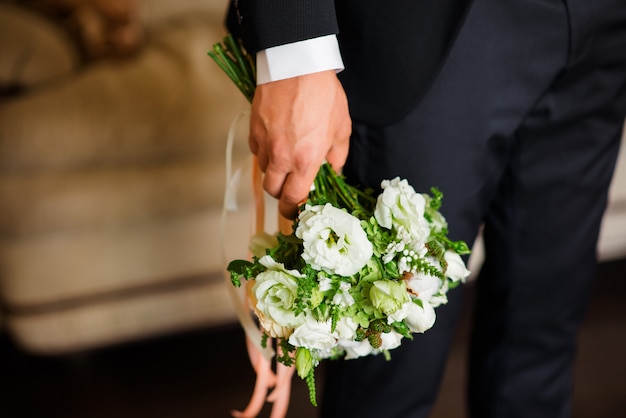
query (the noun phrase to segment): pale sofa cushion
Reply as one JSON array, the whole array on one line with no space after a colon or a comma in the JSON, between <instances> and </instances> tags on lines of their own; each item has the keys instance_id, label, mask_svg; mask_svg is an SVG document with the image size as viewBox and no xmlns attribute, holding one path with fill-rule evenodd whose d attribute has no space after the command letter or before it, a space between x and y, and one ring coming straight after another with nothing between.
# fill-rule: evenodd
<instances>
[{"instance_id":1,"label":"pale sofa cushion","mask_svg":"<svg viewBox=\"0 0 626 418\"><path fill-rule=\"evenodd\" d=\"M16 5L0 2L0 93L9 93L13 90L34 86L71 73L80 65L79 55L76 46L61 28L45 18Z\"/></svg>"},{"instance_id":2,"label":"pale sofa cushion","mask_svg":"<svg viewBox=\"0 0 626 418\"><path fill-rule=\"evenodd\" d=\"M130 341L226 324L236 322L236 317L223 278L218 276L190 278L171 285L169 289L148 290L134 294L97 299L84 304L68 305L53 309L38 309L24 314L10 316L7 320L6 326L12 337L19 346L34 354L55 355L86 350L118 343L122 341Z\"/></svg>"},{"instance_id":3,"label":"pale sofa cushion","mask_svg":"<svg viewBox=\"0 0 626 418\"><path fill-rule=\"evenodd\" d=\"M61 169L117 165L210 154L221 153L230 121L234 115L248 106L242 96L207 54L212 44L223 37L224 30L215 16L198 14L178 21L166 22L148 31L146 46L137 57L121 62L102 62L92 65L65 81L0 103L0 166L6 171ZM37 123L33 123L33 115L37 116Z\"/></svg>"},{"instance_id":4,"label":"pale sofa cushion","mask_svg":"<svg viewBox=\"0 0 626 418\"><path fill-rule=\"evenodd\" d=\"M80 230L117 227L136 224L140 222L158 222L177 217L196 214L221 205L224 187L224 157L222 152L197 158L169 160L155 164L131 165L112 168L106 167L79 171L35 171L12 175L6 174L0 177L0 234L20 240L30 236Z\"/></svg>"},{"instance_id":5,"label":"pale sofa cushion","mask_svg":"<svg viewBox=\"0 0 626 418\"><path fill-rule=\"evenodd\" d=\"M137 4L141 20L145 26L150 27L161 22L186 16L193 14L210 14L220 19L220 24L224 21L229 1L230 0L178 0L174 1L166 0L137 0Z\"/></svg>"}]
</instances>

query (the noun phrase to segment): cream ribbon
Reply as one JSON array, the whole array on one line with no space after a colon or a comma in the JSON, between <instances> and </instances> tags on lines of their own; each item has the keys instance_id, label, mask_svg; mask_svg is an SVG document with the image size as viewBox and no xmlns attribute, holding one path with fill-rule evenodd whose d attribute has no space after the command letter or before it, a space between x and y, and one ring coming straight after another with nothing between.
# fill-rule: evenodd
<instances>
[{"instance_id":1,"label":"cream ribbon","mask_svg":"<svg viewBox=\"0 0 626 418\"><path fill-rule=\"evenodd\" d=\"M229 261L227 258L227 252L224 244L228 235L228 231L226 230L228 213L237 211L239 208L237 201L237 192L241 179L243 170L240 168L234 171L232 158L234 143L239 123L244 119L249 120L250 113L246 111L241 113L235 117L230 126L226 143L225 174L226 182L225 186L223 206L221 216L221 230L222 256L225 268ZM263 348L261 344L262 333L254 322L250 313L250 309L244 304L240 295L236 288L232 285L229 272L224 268L224 276L234 309L247 337L251 340L256 349L263 354L266 359L270 360L274 357L275 353L271 347ZM258 224L258 219L254 221Z\"/></svg>"},{"instance_id":2,"label":"cream ribbon","mask_svg":"<svg viewBox=\"0 0 626 418\"><path fill-rule=\"evenodd\" d=\"M265 348L261 345L262 333L254 321L247 305L247 297L242 298L239 291L232 285L228 271L224 268L226 283L233 306L246 335L246 341L250 362L257 376L252 397L244 411L231 411L232 416L238 418L254 418L259 414L265 401L274 403L271 413L270 418L284 418L288 408L291 389L291 381L294 371L294 367L287 367L279 362L276 367L276 373L274 373L271 366L275 353L269 341ZM226 180L221 220L222 254L225 266L228 262L225 241L228 233L226 226L228 213L239 210L237 202L237 191L241 181L242 169L234 171L232 158L234 143L238 126L243 120L249 120L250 112L242 112L234 118L229 129L226 146ZM250 234L263 232L265 228L265 214L264 193L262 187L262 175L255 156L252 162L252 178L254 198L254 227ZM279 218L279 225L282 229L291 225L283 218ZM267 395L268 389L275 387L271 394Z\"/></svg>"}]
</instances>

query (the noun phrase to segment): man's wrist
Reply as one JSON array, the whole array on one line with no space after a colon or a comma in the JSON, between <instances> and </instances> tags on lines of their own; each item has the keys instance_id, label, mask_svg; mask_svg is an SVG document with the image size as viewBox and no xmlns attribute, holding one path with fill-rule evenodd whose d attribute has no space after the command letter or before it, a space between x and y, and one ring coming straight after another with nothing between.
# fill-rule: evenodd
<instances>
[{"instance_id":1,"label":"man's wrist","mask_svg":"<svg viewBox=\"0 0 626 418\"><path fill-rule=\"evenodd\" d=\"M312 73L330 70L340 71L344 68L336 36L334 34L269 48L258 52L256 56L257 68L257 85Z\"/></svg>"}]
</instances>

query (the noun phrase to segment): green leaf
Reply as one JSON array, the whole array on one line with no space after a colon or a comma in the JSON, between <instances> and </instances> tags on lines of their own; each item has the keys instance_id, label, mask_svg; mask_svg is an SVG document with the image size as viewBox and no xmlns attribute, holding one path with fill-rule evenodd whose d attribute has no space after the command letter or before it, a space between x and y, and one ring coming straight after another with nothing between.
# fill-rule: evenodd
<instances>
[{"instance_id":1,"label":"green leaf","mask_svg":"<svg viewBox=\"0 0 626 418\"><path fill-rule=\"evenodd\" d=\"M403 322L393 322L392 325L393 329L404 337L409 339L413 339L412 333L410 331L407 325Z\"/></svg>"},{"instance_id":2,"label":"green leaf","mask_svg":"<svg viewBox=\"0 0 626 418\"><path fill-rule=\"evenodd\" d=\"M234 260L229 263L227 269L229 271L238 273L242 275L249 269L251 269L254 265L255 264L247 260L243 260L237 259L239 260Z\"/></svg>"}]
</instances>

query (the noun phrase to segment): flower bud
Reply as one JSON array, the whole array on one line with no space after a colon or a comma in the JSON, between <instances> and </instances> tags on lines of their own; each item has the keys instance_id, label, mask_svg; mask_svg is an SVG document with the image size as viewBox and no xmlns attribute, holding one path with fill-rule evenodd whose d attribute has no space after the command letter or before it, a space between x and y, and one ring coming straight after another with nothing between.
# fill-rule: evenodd
<instances>
[{"instance_id":1,"label":"flower bud","mask_svg":"<svg viewBox=\"0 0 626 418\"><path fill-rule=\"evenodd\" d=\"M448 277L454 281L459 281L464 282L466 278L470 275L470 271L466 267L464 262L460 256L456 253L449 250L444 253L444 258L447 264L447 268L445 273Z\"/></svg>"},{"instance_id":2,"label":"flower bud","mask_svg":"<svg viewBox=\"0 0 626 418\"><path fill-rule=\"evenodd\" d=\"M305 379L311 371L313 366L313 362L311 352L306 348L302 347L298 347L296 351L295 363L297 372L300 378Z\"/></svg>"}]
</instances>

